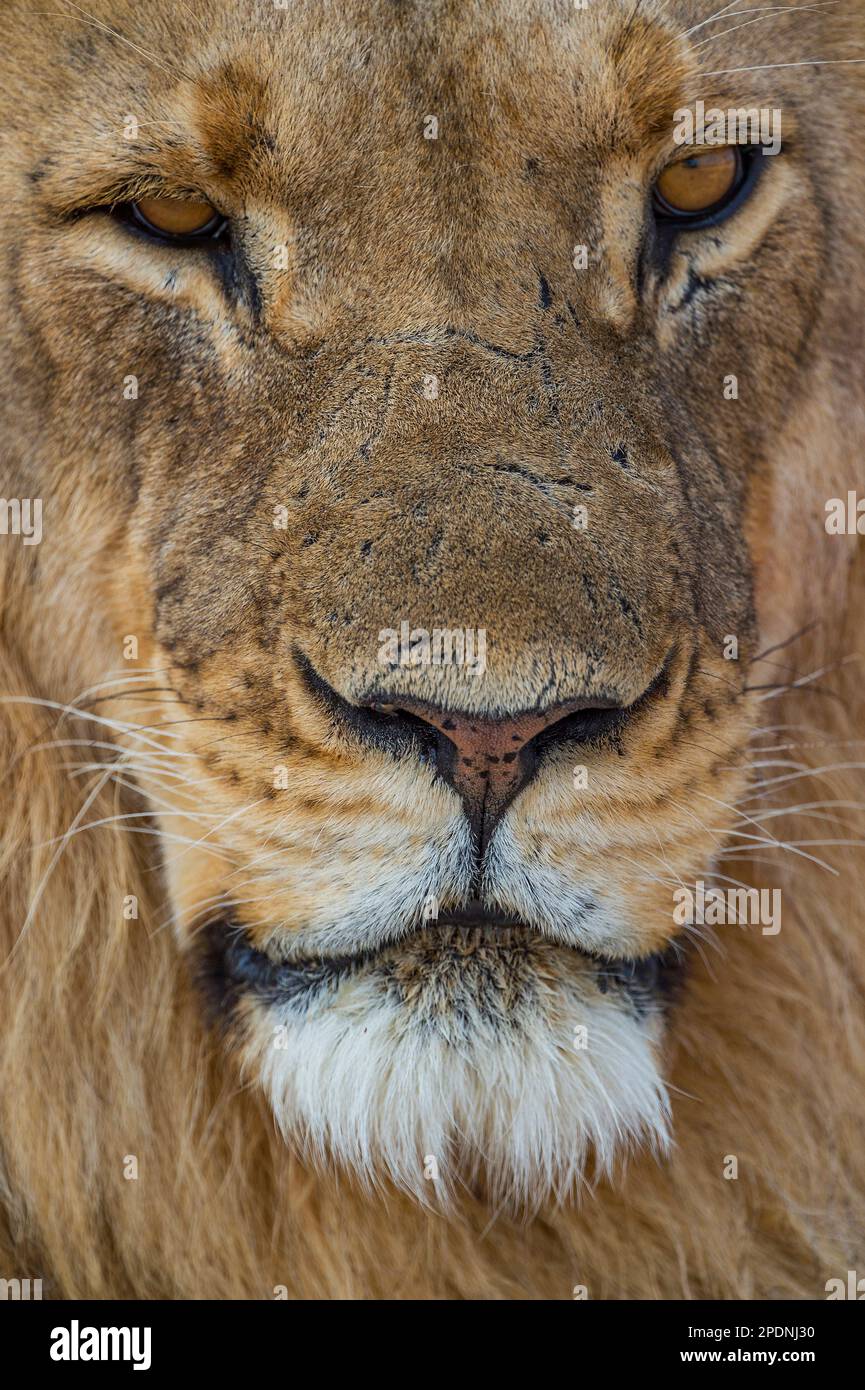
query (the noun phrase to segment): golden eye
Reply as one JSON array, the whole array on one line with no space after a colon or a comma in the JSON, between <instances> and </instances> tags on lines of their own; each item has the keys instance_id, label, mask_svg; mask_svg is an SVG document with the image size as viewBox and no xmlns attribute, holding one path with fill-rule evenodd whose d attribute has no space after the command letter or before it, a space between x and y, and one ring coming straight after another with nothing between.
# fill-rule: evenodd
<instances>
[{"instance_id":1,"label":"golden eye","mask_svg":"<svg viewBox=\"0 0 865 1390\"><path fill-rule=\"evenodd\" d=\"M163 198L147 198L129 205L134 219L148 230L169 238L185 239L218 233L224 225L224 219L213 205L203 200Z\"/></svg>"},{"instance_id":2,"label":"golden eye","mask_svg":"<svg viewBox=\"0 0 865 1390\"><path fill-rule=\"evenodd\" d=\"M654 190L656 205L663 214L684 220L693 219L720 208L729 201L742 184L744 168L741 152L737 146L728 146L694 154L667 166L657 179Z\"/></svg>"}]
</instances>

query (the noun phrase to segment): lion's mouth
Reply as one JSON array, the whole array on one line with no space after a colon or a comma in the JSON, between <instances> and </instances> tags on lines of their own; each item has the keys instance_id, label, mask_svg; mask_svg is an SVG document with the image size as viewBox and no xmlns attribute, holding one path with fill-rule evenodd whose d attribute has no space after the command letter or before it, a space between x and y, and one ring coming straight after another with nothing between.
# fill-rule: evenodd
<instances>
[{"instance_id":1,"label":"lion's mouth","mask_svg":"<svg viewBox=\"0 0 865 1390\"><path fill-rule=\"evenodd\" d=\"M478 903L442 910L436 920L418 926L410 935L356 953L277 960L255 945L246 929L228 914L209 924L202 934L202 975L219 1013L249 995L266 1005L287 1005L304 1010L351 979L371 970L387 972L407 950L426 949L438 955L451 954L455 961L484 951L523 959L532 952L557 951L580 962L602 994L615 990L625 993L638 1009L667 1002L681 979L686 956L681 941L641 958L615 958L587 952L575 945L552 941L534 926Z\"/></svg>"}]
</instances>

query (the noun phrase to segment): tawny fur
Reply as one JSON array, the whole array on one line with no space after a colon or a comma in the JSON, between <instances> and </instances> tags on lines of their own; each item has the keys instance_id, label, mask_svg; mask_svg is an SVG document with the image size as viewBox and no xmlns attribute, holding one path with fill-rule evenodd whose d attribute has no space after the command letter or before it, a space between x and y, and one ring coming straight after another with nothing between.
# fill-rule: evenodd
<instances>
[{"instance_id":1,"label":"tawny fur","mask_svg":"<svg viewBox=\"0 0 865 1390\"><path fill-rule=\"evenodd\" d=\"M167 648L153 631L148 525L130 529L127 482L88 471L104 443L105 419L76 395L91 387L86 363L68 366L49 407L45 366L73 337L81 306L69 280L46 318L51 265L46 240L24 276L15 268L27 222L7 224L4 260L13 347L6 350L4 422L13 440L4 496L46 495L66 517L64 547L27 550L3 537L0 1158L0 1276L44 1279L46 1294L103 1297L570 1298L575 1285L594 1298L823 1297L826 1282L865 1260L865 940L858 892L863 854L861 665L865 564L856 537L827 537L823 528L823 501L863 487L865 420L851 363L861 359L864 274L860 155L852 134L863 115L856 68L816 69L785 79L799 138L837 139L837 207L818 221L815 196L800 168L800 239L789 244L807 286L805 306L785 300L780 259L760 286L759 311L744 296L736 330L710 348L699 337L699 320L680 353L712 352L767 393L792 367L774 337L766 350L773 305L781 303L791 335L809 315L808 369L759 449L735 520L754 565L759 641L747 646L748 657L818 621L772 658L802 675L829 666L834 699L806 687L765 700L756 748L791 743L792 757L815 770L775 790L771 808L833 803L816 819L805 810L766 822L780 840L853 843L812 849L836 871L764 846L748 859L718 860L736 879L783 887L784 915L780 937L728 926L692 957L687 985L669 1020L664 1073L672 1099L673 1151L636 1155L593 1183L590 1169L579 1201L547 1205L528 1223L466 1195L444 1215L393 1191L369 1195L342 1169L335 1174L300 1163L279 1132L264 1096L242 1084L218 1030L209 1029L167 885L181 902L205 895L220 868L196 863L187 882L162 870L158 843L120 823L72 836L55 859L91 784L69 776L63 739L116 738L63 706L118 670L118 644L124 633L145 633L139 667L161 666ZM864 35L851 5L790 41L788 14L714 44L706 69L777 60L777 53L849 59ZM8 6L16 24L9 68L19 100L48 80L69 53L56 52L25 6ZM609 271L592 281L595 314L623 333L634 310L630 267L610 252ZM285 341L302 342L341 301L301 313L289 294L278 305ZM26 120L10 142L10 205L26 209ZM87 822L141 808L130 790L103 786L86 810ZM230 652L208 688L184 687L184 708L194 717L197 698L224 714ZM123 32L147 41L121 3L93 6ZM724 800L724 772L693 757L705 792ZM148 29L150 49L174 54L170 17ZM696 842L707 855L732 820L721 808L696 813L723 829ZM406 300L385 300L382 332L403 328ZM181 504L191 512L205 495L211 455ZM789 678L767 662L753 661L748 684ZM672 34L713 12L678 4ZM346 28L320 33L323 55L348 43ZM723 545L699 555L709 574L722 575ZM525 612L543 623L543 602L526 581ZM729 746L743 741L746 715L730 711ZM348 647L327 657L350 689ZM442 309L419 273L417 295L428 294L426 322ZM695 745L715 736L695 704ZM254 776L252 754L236 753L238 776ZM211 292L204 284L187 287L197 312ZM507 636L518 655L524 635L519 614ZM753 84L767 101L776 91L770 73ZM163 418L153 425L153 446L171 436ZM181 612L170 640L191 642ZM739 1160L736 1181L724 1180L726 1156ZM140 903L137 921L123 919L125 899ZM140 367L138 342L128 340L130 371ZM134 1181L124 1178L125 1156L137 1156ZM55 168L54 206L63 200L63 178ZM52 56L48 79L36 77L44 56ZM168 388L168 359L153 356ZM92 329L114 332L112 312Z\"/></svg>"}]
</instances>

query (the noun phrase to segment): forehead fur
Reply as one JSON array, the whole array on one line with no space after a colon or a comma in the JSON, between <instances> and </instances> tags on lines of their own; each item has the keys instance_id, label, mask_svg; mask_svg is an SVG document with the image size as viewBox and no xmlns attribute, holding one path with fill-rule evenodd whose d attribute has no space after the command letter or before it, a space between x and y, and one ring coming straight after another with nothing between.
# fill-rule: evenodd
<instances>
[{"instance_id":1,"label":"forehead fur","mask_svg":"<svg viewBox=\"0 0 865 1390\"><path fill-rule=\"evenodd\" d=\"M556 194L574 199L588 159L655 149L667 136L673 112L684 99L713 96L731 84L705 74L688 44L693 7L624 0L580 10L564 0L526 6L518 0L462 5L441 1L401 4L362 0L347 7L332 0L298 0L285 10L262 2L251 16L210 2L174 13L164 29L121 0L95 0L91 8L45 19L25 5L12 5L11 23L40 26L56 102L65 119L39 123L52 144L75 146L82 164L57 178L56 195L79 193L90 179L103 180L110 167L208 179L227 198L278 197L292 210L339 195L345 212L346 176L351 173L371 203L398 171L402 199L415 226L432 183L458 193L485 181L546 174ZM418 144L419 124L428 116L437 117L440 138ZM811 19L798 19L792 53L810 38ZM130 113L141 123L138 141L122 136ZM34 91L30 70L20 73L19 99ZM742 100L754 94L747 74L733 84ZM737 36L737 53L752 51L748 36ZM81 138L85 131L100 136L91 150ZM46 149L45 173L55 163Z\"/></svg>"},{"instance_id":2,"label":"forehead fur","mask_svg":"<svg viewBox=\"0 0 865 1390\"><path fill-rule=\"evenodd\" d=\"M812 1296L851 1265L850 1232L865 1227L862 1131L842 1119L864 1089L857 894L861 659L862 653L862 547L823 531L823 498L847 495L861 458L862 188L862 5L731 0L468 0L4 0L2 64L2 493L45 498L44 544L1 537L0 776L0 1107L3 1271L45 1274L46 1293L88 1296L400 1296L612 1296ZM588 690L637 706L606 740L548 745L484 848L428 744L377 745L393 724L348 725L374 679L396 705L414 692L460 713L459 736L530 708L559 711ZM650 189L671 153L674 111L694 101L784 108L784 147L733 214L660 255ZM739 925L706 942L673 919L671 894L714 866L725 884L784 885L783 932ZM390 668L377 639L402 620L489 632L484 680L444 666ZM205 250L143 239L117 206L146 195L209 197L228 218L228 235ZM531 932L416 930L432 907L474 898ZM212 913L220 1032L209 1033L193 967ZM460 1221L426 1220L394 1188L429 1199L431 1180L459 1203ZM517 1227L497 1204L509 1196L544 1203L543 1220ZM661 987L667 948L684 956L680 995ZM813 844L846 874L815 875ZM726 1183L725 1155L740 1155L743 1181ZM122 1156L141 1157L140 1182L127 1183ZM571 1194L598 1177L581 1210Z\"/></svg>"}]
</instances>

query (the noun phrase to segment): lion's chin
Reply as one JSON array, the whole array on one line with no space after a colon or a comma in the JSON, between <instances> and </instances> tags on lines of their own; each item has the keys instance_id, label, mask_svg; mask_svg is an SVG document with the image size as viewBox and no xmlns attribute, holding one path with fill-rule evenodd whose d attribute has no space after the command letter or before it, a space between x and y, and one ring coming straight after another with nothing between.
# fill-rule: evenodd
<instances>
[{"instance_id":1,"label":"lion's chin","mask_svg":"<svg viewBox=\"0 0 865 1390\"><path fill-rule=\"evenodd\" d=\"M643 979L599 970L598 962L532 934L496 935L442 927L424 931L327 981L326 987L283 998L266 988L248 991L233 1001L246 1076L262 1085L286 1140L316 1167L338 1166L367 1187L397 1186L428 1205L451 1206L465 1190L512 1210L532 1210L549 1201L570 1201L587 1178L611 1173L627 1150L638 1146L663 1151L669 1143L669 1105L658 1062L664 1017L660 993L647 988Z\"/></svg>"}]
</instances>

